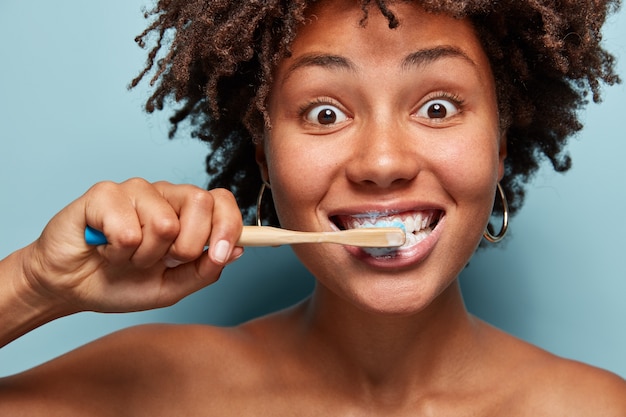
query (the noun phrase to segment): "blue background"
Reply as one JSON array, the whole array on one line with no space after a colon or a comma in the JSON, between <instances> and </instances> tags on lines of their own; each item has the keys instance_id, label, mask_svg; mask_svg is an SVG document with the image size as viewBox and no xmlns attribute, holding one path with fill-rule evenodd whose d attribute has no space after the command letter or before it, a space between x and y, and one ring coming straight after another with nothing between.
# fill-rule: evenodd
<instances>
[{"instance_id":1,"label":"blue background","mask_svg":"<svg viewBox=\"0 0 626 417\"><path fill-rule=\"evenodd\" d=\"M190 139L167 140L167 114L146 115L141 108L148 94L145 85L129 93L125 87L143 65L145 54L132 40L145 26L141 11L143 0L76 1L72 0L43 1L1 0L0 11L0 258L35 239L52 215L99 180L122 181L133 176L206 186L204 171L205 146ZM626 221L626 191L622 183L626 177L625 86L606 88L604 103L589 106L583 117L587 128L570 142L574 168L565 175L555 174L547 167L541 170L532 183L526 205L511 223L511 236L505 244L479 251L461 277L469 310L495 325L555 353L610 369L626 378ZM191 296L171 308L123 315L83 313L47 324L0 350L0 375L14 373L51 358L116 329L144 322L195 322L228 325L290 304L309 294L314 280L296 261L288 247L248 250L240 261L228 267L218 283ZM626 10L610 19L605 35L606 46L619 58L619 73L626 74Z\"/></svg>"}]
</instances>

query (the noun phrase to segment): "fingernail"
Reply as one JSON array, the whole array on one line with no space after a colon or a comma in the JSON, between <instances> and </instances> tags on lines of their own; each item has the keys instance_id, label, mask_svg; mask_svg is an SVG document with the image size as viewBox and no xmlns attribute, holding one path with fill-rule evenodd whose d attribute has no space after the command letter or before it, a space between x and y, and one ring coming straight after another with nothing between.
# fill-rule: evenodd
<instances>
[{"instance_id":1,"label":"fingernail","mask_svg":"<svg viewBox=\"0 0 626 417\"><path fill-rule=\"evenodd\" d=\"M219 240L215 245L213 249L213 259L219 263L224 264L227 260L230 253L230 245L228 241L224 240Z\"/></svg>"}]
</instances>

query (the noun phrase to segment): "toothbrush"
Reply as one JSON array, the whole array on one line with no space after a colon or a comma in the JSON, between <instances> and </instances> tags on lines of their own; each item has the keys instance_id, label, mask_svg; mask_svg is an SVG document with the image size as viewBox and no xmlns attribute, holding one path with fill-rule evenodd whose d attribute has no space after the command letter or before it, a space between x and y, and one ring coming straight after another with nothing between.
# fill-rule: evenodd
<instances>
[{"instance_id":1,"label":"toothbrush","mask_svg":"<svg viewBox=\"0 0 626 417\"><path fill-rule=\"evenodd\" d=\"M237 246L278 246L286 244L317 243L332 243L352 246L382 248L387 247L398 247L404 245L406 238L405 230L399 227L375 227L354 229L332 232L301 232L266 226L244 226L241 236L237 242ZM90 245L101 245L107 243L106 236L101 232L88 226L85 230L85 242Z\"/></svg>"}]
</instances>

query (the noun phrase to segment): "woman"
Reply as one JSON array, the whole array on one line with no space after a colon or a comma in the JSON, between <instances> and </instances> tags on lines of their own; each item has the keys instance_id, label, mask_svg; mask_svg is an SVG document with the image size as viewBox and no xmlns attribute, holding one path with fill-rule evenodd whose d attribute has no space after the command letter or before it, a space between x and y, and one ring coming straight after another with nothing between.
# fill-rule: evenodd
<instances>
[{"instance_id":1,"label":"woman","mask_svg":"<svg viewBox=\"0 0 626 417\"><path fill-rule=\"evenodd\" d=\"M625 415L626 384L620 378L597 369L560 359L507 335L467 314L456 279L483 237L499 233L485 231L500 182L514 211L521 204L522 180L534 170L538 148L563 170L568 162L559 156L564 139L580 127L574 113L582 99L571 79L597 93L598 81L615 82L610 57L597 46L596 34L607 6L594 5L583 20L531 4L516 2L505 12L519 12L513 20L479 5L464 11L453 1L445 13L433 13L432 7L403 2L375 5L322 1L303 9L290 2L289 18L267 19L249 26L232 24L252 17L282 16L278 11L225 5L163 4L153 28L159 31L177 23L179 39L155 76L160 80L148 108L159 108L170 94L186 100L175 121L191 118L216 149L210 166L221 169L216 181L231 178L245 213L254 172L269 185L280 225L296 230L332 230L401 221L409 234L406 245L390 254L332 245L297 245L293 249L318 281L312 298L288 310L228 330L201 326L145 326L116 333L42 366L0 381L0 410L6 414L113 415L284 415L289 414L456 415ZM217 279L223 266L238 259L243 250L235 245L242 223L234 196L221 188L206 192L193 187L133 180L120 184L100 183L53 218L38 241L3 260L2 275L11 277L0 294L0 311L5 321L4 343L47 321L79 311L132 311L168 305ZM82 231L88 225L104 231L110 243L97 249L84 244ZM543 39L524 31L529 22L545 22ZM575 29L577 34L570 44L556 34ZM542 52L531 61L526 58L533 47ZM257 49L249 49L249 37L258 40ZM239 144L235 140L250 137L256 141ZM208 256L201 254L208 239Z\"/></svg>"}]
</instances>

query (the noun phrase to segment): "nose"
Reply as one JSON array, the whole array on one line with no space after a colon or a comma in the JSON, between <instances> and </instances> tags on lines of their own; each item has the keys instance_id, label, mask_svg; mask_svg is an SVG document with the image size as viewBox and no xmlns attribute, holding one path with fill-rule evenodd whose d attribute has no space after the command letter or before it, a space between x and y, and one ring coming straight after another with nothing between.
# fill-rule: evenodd
<instances>
[{"instance_id":1,"label":"nose","mask_svg":"<svg viewBox=\"0 0 626 417\"><path fill-rule=\"evenodd\" d=\"M369 123L365 123L351 142L353 149L347 166L346 173L350 181L354 183L376 186L383 188L387 188L408 182L415 178L419 172L420 159L417 150L418 145L416 139L402 123L376 120Z\"/></svg>"}]
</instances>

